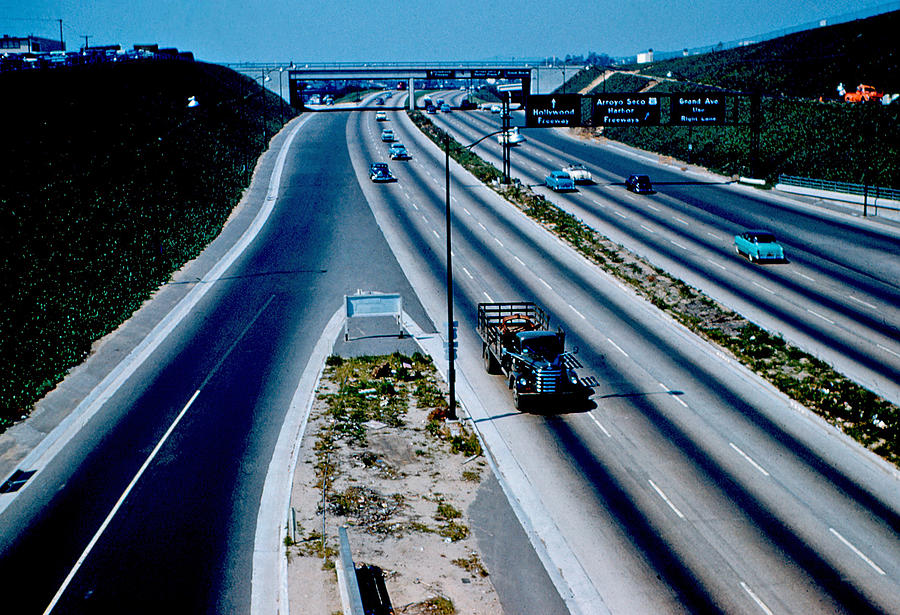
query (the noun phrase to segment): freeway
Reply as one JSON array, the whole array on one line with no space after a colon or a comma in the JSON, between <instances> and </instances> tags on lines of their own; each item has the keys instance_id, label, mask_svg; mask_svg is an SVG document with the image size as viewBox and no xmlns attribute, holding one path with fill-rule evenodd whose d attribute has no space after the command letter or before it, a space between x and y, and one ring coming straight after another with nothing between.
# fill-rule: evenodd
<instances>
[{"instance_id":1,"label":"freeway","mask_svg":"<svg viewBox=\"0 0 900 615\"><path fill-rule=\"evenodd\" d=\"M0 495L0 571L4 613L42 613L50 604L53 613L113 612L250 613L254 537L264 480L285 413L314 346L331 315L342 305L344 295L360 289L402 293L405 309L426 331L434 331L376 226L351 166L344 140L346 114L322 115L293 121L296 136L289 148L277 198L261 193L258 202L275 207L255 239L227 270L210 279L202 272L177 278L155 303L168 310L165 292L193 288L206 290L194 308L107 399L71 440L49 459L18 493ZM269 175L276 155L271 151L258 175ZM288 131L283 131L273 143L288 146Z\"/></svg>"},{"instance_id":2,"label":"freeway","mask_svg":"<svg viewBox=\"0 0 900 615\"><path fill-rule=\"evenodd\" d=\"M891 612L900 599L900 495L897 472L816 417L801 411L773 388L630 293L452 163L454 310L460 321L459 370L463 403L495 458L498 471L521 508L523 525L535 531L537 547L559 571L558 588L573 612ZM444 209L443 154L414 128L404 114L391 113L388 124L412 153L412 161L390 163L398 183L365 185L367 164L388 158L372 116L359 114L347 126L351 157L367 197L395 255L428 313L438 319L444 308ZM505 383L484 373L474 319L478 301L533 300L547 307L579 348L580 375L594 383L593 408L558 408L548 413L515 413ZM441 121L466 123L455 112Z\"/></svg>"},{"instance_id":3,"label":"freeway","mask_svg":"<svg viewBox=\"0 0 900 615\"><path fill-rule=\"evenodd\" d=\"M799 201L736 185L710 174L687 172L614 146L598 146L553 130L525 130L527 143L511 149L513 175L529 185L539 186L548 172L576 160L585 163L594 175L594 185L580 185L576 193L556 194L537 186L536 190L604 234L771 331L828 362L858 382L895 403L900 403L900 260L900 230L805 206ZM754 265L733 254L732 235L747 228L769 228L785 247L788 264ZM499 128L499 117L484 112L458 113L430 116L466 144ZM624 178L633 173L649 174L654 181L655 195L634 195L623 189ZM475 150L500 168L501 147L491 139L476 146Z\"/></svg>"}]
</instances>

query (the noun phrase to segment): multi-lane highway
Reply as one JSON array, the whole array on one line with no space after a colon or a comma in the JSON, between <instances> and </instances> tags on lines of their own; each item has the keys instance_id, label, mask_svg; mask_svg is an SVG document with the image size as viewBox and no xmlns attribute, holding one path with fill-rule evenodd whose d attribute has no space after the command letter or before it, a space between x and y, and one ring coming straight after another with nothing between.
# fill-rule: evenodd
<instances>
[{"instance_id":1,"label":"multi-lane highway","mask_svg":"<svg viewBox=\"0 0 900 615\"><path fill-rule=\"evenodd\" d=\"M523 498L523 505L559 565L572 608L601 613L603 605L615 612L719 611L724 612L890 612L897 602L900 555L897 474L816 418L799 411L779 393L639 300L468 176L456 173L452 193L456 313L461 321L460 371L477 396L468 409L492 450L502 454L500 473L537 494L536 499ZM572 409L551 415L515 413L503 382L483 373L473 319L478 301L531 299L549 307L580 350L581 374L598 382L589 413ZM443 156L402 114L393 114L388 124L413 153L413 161L391 164L399 182L364 189L397 257L429 312L440 315L443 266ZM348 128L351 156L360 174L370 161L386 159L386 145L379 141L380 127L370 115L357 115ZM474 113L437 116L462 134ZM495 129L488 123L461 141L470 142ZM719 228L724 252L730 252L729 240ZM617 187L597 186L617 199ZM514 165L525 157L520 147L513 155Z\"/></svg>"},{"instance_id":2,"label":"multi-lane highway","mask_svg":"<svg viewBox=\"0 0 900 615\"><path fill-rule=\"evenodd\" d=\"M900 602L900 481L897 473L598 270L452 163L454 310L460 323L459 396L486 445L515 509L569 609L583 613L729 612L892 612ZM248 612L255 532L263 483L285 412L322 330L345 294L360 289L402 292L406 309L424 329L445 318L444 154L415 129L404 113L388 112L389 122L376 122L373 113L323 114L298 121L270 218L242 256L213 280L193 310L106 401L72 442L47 461L20 492L0 497L0 570L7 606L20 613L105 611ZM896 345L896 245L889 236L792 208L775 217L774 206L756 195L653 170L659 193L633 200L619 184L623 175L641 170L640 162L546 133L513 152L513 171L531 184L570 158L584 158L599 182L559 201L592 225L669 260L673 269L752 305L773 290L770 309L803 334L854 350L844 353L883 379ZM584 376L595 383L592 408L561 408L549 413L516 413L503 380L484 373L474 319L478 301L537 300L568 331ZM827 234L844 243L815 250L777 225L792 262L784 266L752 267L730 254L732 226L771 226L789 216L809 237ZM389 159L379 133L385 124L394 130L414 158L389 163L398 182L375 185L368 180L368 164ZM438 116L468 143L497 127L486 113L455 113ZM869 327L833 335L822 316L842 331L852 316ZM799 313L804 296L818 316ZM867 353L863 337L887 354ZM486 141L486 157L500 153Z\"/></svg>"},{"instance_id":3,"label":"multi-lane highway","mask_svg":"<svg viewBox=\"0 0 900 615\"><path fill-rule=\"evenodd\" d=\"M737 185L708 174L690 173L611 145L599 146L554 130L523 130L528 142L511 150L513 176L531 185L541 184L546 173L575 159L584 162L593 173L595 185L579 185L577 193L561 195L541 189L554 202L603 233L765 327L833 365L867 387L897 404L900 398L900 229L836 214L752 188ZM744 229L772 229L784 246L789 263L756 266L733 254L733 235ZM431 116L465 144L499 128L499 117L483 112L444 114ZM625 190L623 180L631 173L646 173L654 180L655 195L634 195ZM481 143L475 150L500 166L501 147L493 140Z\"/></svg>"}]
</instances>

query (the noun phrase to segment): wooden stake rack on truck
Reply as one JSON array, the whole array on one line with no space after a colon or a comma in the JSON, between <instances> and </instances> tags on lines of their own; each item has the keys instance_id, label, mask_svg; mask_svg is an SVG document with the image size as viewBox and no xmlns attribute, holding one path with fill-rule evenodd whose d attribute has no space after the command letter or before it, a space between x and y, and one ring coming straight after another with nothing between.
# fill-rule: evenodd
<instances>
[{"instance_id":1,"label":"wooden stake rack on truck","mask_svg":"<svg viewBox=\"0 0 900 615\"><path fill-rule=\"evenodd\" d=\"M533 402L565 399L582 401L593 391L581 383L575 371L565 364L565 333L561 328L551 332L547 313L533 302L479 303L477 331L483 342L483 358L486 371L493 374L501 373L506 377L508 386L512 391L516 408L520 409Z\"/></svg>"}]
</instances>

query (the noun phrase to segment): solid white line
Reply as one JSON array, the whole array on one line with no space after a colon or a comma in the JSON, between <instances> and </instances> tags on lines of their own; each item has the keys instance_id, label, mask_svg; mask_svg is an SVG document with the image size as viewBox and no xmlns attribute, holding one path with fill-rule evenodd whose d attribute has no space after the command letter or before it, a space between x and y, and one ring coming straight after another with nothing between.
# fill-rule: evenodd
<instances>
[{"instance_id":1,"label":"solid white line","mask_svg":"<svg viewBox=\"0 0 900 615\"><path fill-rule=\"evenodd\" d=\"M652 229L642 224L640 226L647 231L651 233L655 233L656 232Z\"/></svg>"},{"instance_id":2,"label":"solid white line","mask_svg":"<svg viewBox=\"0 0 900 615\"><path fill-rule=\"evenodd\" d=\"M753 284L754 285L771 294L775 294L777 293L773 290L769 289L769 288L754 281Z\"/></svg>"},{"instance_id":3,"label":"solid white line","mask_svg":"<svg viewBox=\"0 0 900 615\"><path fill-rule=\"evenodd\" d=\"M832 533L862 559L877 572L882 575L886 575L885 571L882 569L863 553L833 528L829 528Z\"/></svg>"},{"instance_id":4,"label":"solid white line","mask_svg":"<svg viewBox=\"0 0 900 615\"><path fill-rule=\"evenodd\" d=\"M729 442L730 446L737 452L747 461L752 465L760 472L765 476L769 476L769 473L756 462L749 456L733 443Z\"/></svg>"},{"instance_id":5,"label":"solid white line","mask_svg":"<svg viewBox=\"0 0 900 615\"><path fill-rule=\"evenodd\" d=\"M44 612L45 615L51 612L84 562L115 515L166 441L185 415L201 391L197 389L194 393L149 455L105 519L67 576Z\"/></svg>"},{"instance_id":6,"label":"solid white line","mask_svg":"<svg viewBox=\"0 0 900 615\"><path fill-rule=\"evenodd\" d=\"M612 340L609 338L607 338L608 342L620 352L627 357L630 356Z\"/></svg>"},{"instance_id":7,"label":"solid white line","mask_svg":"<svg viewBox=\"0 0 900 615\"><path fill-rule=\"evenodd\" d=\"M768 615L774 615L773 613L761 599L757 597L755 593L742 581L740 584L745 591L754 601L758 605L762 611Z\"/></svg>"},{"instance_id":8,"label":"solid white line","mask_svg":"<svg viewBox=\"0 0 900 615\"><path fill-rule=\"evenodd\" d=\"M611 435L607 430L592 414L588 414L588 415L592 420L607 437L611 437Z\"/></svg>"},{"instance_id":9,"label":"solid white line","mask_svg":"<svg viewBox=\"0 0 900 615\"><path fill-rule=\"evenodd\" d=\"M807 308L807 310L806 311L815 316L833 325L835 324L834 321L833 321L826 317L814 311Z\"/></svg>"},{"instance_id":10,"label":"solid white line","mask_svg":"<svg viewBox=\"0 0 900 615\"><path fill-rule=\"evenodd\" d=\"M652 480L648 479L648 482L669 507L682 519L685 518L684 514L676 507L666 495Z\"/></svg>"},{"instance_id":11,"label":"solid white line","mask_svg":"<svg viewBox=\"0 0 900 615\"><path fill-rule=\"evenodd\" d=\"M851 295L848 295L848 298L856 302L866 306L872 309L877 309L877 307L872 304Z\"/></svg>"},{"instance_id":12,"label":"solid white line","mask_svg":"<svg viewBox=\"0 0 900 615\"><path fill-rule=\"evenodd\" d=\"M878 347L883 350L891 354L900 358L900 354L884 346L879 343L877 346Z\"/></svg>"}]
</instances>

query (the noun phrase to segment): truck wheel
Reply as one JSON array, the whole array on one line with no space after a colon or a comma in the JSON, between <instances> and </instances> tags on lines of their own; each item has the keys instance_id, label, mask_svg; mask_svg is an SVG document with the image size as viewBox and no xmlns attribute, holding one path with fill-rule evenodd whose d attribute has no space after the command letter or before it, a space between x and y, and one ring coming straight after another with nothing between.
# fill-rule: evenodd
<instances>
[{"instance_id":1,"label":"truck wheel","mask_svg":"<svg viewBox=\"0 0 900 615\"><path fill-rule=\"evenodd\" d=\"M487 345L483 345L483 363L485 369L488 374L498 374L498 365L491 352Z\"/></svg>"}]
</instances>

